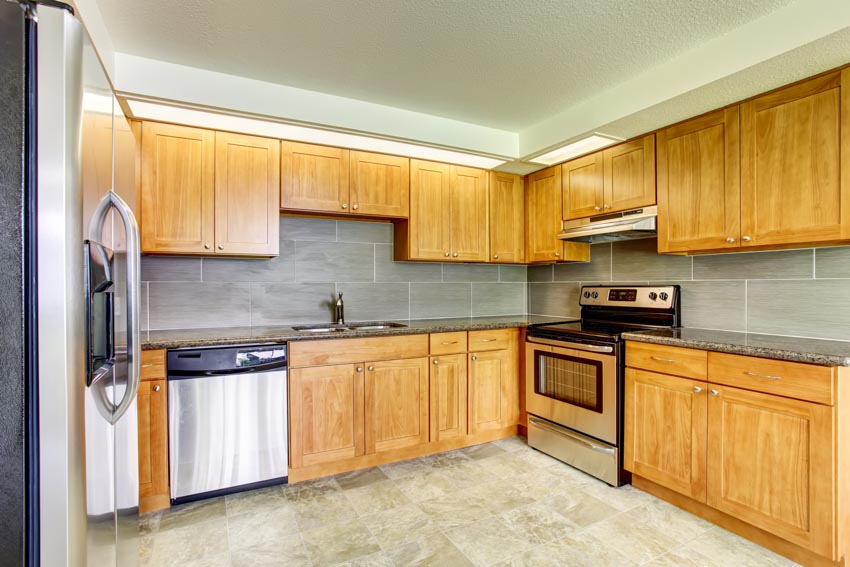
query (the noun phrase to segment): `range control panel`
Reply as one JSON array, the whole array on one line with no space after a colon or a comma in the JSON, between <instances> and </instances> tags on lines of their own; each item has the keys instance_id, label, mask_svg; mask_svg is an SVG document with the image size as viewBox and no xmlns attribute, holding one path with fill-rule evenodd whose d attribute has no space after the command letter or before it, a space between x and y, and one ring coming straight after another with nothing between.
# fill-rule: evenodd
<instances>
[{"instance_id":1,"label":"range control panel","mask_svg":"<svg viewBox=\"0 0 850 567\"><path fill-rule=\"evenodd\" d=\"M675 286L585 286L581 288L580 305L585 306L601 306L669 309L674 305L676 290Z\"/></svg>"}]
</instances>

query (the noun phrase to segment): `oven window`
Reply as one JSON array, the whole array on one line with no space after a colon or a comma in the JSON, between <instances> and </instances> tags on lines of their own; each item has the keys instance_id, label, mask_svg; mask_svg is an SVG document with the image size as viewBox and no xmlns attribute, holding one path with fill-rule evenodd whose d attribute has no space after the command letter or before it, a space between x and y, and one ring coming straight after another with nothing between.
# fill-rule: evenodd
<instances>
[{"instance_id":1,"label":"oven window","mask_svg":"<svg viewBox=\"0 0 850 567\"><path fill-rule=\"evenodd\" d=\"M602 389L603 365L600 361L547 352L535 351L535 393L543 396L599 413L603 411L602 405L603 395Z\"/></svg>"}]
</instances>

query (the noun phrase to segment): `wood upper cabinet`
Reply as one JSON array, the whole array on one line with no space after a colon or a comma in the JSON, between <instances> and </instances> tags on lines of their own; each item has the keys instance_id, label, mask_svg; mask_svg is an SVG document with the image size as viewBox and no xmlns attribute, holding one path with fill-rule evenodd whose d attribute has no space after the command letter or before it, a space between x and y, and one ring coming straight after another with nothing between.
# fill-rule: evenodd
<instances>
[{"instance_id":1,"label":"wood upper cabinet","mask_svg":"<svg viewBox=\"0 0 850 567\"><path fill-rule=\"evenodd\" d=\"M589 244L560 241L557 237L562 228L562 211L561 166L557 165L526 176L526 261L530 263L550 263L558 261L590 261Z\"/></svg>"},{"instance_id":2,"label":"wood upper cabinet","mask_svg":"<svg viewBox=\"0 0 850 567\"><path fill-rule=\"evenodd\" d=\"M624 443L624 467L630 471L701 502L706 502L707 404L707 382L627 368L626 373Z\"/></svg>"},{"instance_id":3,"label":"wood upper cabinet","mask_svg":"<svg viewBox=\"0 0 850 567\"><path fill-rule=\"evenodd\" d=\"M840 166L850 162L850 68L815 78L741 103L741 223L742 247L827 242L850 238L850 174Z\"/></svg>"},{"instance_id":4,"label":"wood upper cabinet","mask_svg":"<svg viewBox=\"0 0 850 567\"><path fill-rule=\"evenodd\" d=\"M141 252L158 253L212 253L215 236L215 133L209 130L152 122L144 122L142 128L141 157L142 168L141 185Z\"/></svg>"},{"instance_id":5,"label":"wood upper cabinet","mask_svg":"<svg viewBox=\"0 0 850 567\"><path fill-rule=\"evenodd\" d=\"M430 413L431 441L438 441L465 436L467 432L467 354L455 354L451 355L434 356L430 358Z\"/></svg>"},{"instance_id":6,"label":"wood upper cabinet","mask_svg":"<svg viewBox=\"0 0 850 567\"><path fill-rule=\"evenodd\" d=\"M407 218L409 214L410 160L404 157L358 151L350 151L350 212L356 214L388 217Z\"/></svg>"},{"instance_id":7,"label":"wood upper cabinet","mask_svg":"<svg viewBox=\"0 0 850 567\"><path fill-rule=\"evenodd\" d=\"M287 210L298 210L333 213L345 212L349 210L349 166L350 152L346 149L285 141L281 145L281 208Z\"/></svg>"},{"instance_id":8,"label":"wood upper cabinet","mask_svg":"<svg viewBox=\"0 0 850 567\"><path fill-rule=\"evenodd\" d=\"M486 262L489 256L488 205L488 176L487 171L473 168L451 165L450 235L452 260L467 262Z\"/></svg>"},{"instance_id":9,"label":"wood upper cabinet","mask_svg":"<svg viewBox=\"0 0 850 567\"><path fill-rule=\"evenodd\" d=\"M572 219L592 216L601 212L605 204L603 191L604 179L603 156L602 151L576 159L561 165L562 187L562 210L564 219Z\"/></svg>"},{"instance_id":10,"label":"wood upper cabinet","mask_svg":"<svg viewBox=\"0 0 850 567\"><path fill-rule=\"evenodd\" d=\"M364 369L362 365L342 364L330 366L299 368L291 369L289 375L290 445L291 468L295 468L337 461L363 455L365 450L364 419Z\"/></svg>"},{"instance_id":11,"label":"wood upper cabinet","mask_svg":"<svg viewBox=\"0 0 850 567\"><path fill-rule=\"evenodd\" d=\"M419 160L411 160L410 187L410 214L408 222L397 225L395 231L395 260L429 260L483 262L487 260L488 250L487 171Z\"/></svg>"},{"instance_id":12,"label":"wood upper cabinet","mask_svg":"<svg viewBox=\"0 0 850 567\"><path fill-rule=\"evenodd\" d=\"M651 134L642 138L614 146L603 150L604 188L604 200L603 211L614 212L654 205L656 201L655 148L655 135Z\"/></svg>"},{"instance_id":13,"label":"wood upper cabinet","mask_svg":"<svg viewBox=\"0 0 850 567\"><path fill-rule=\"evenodd\" d=\"M739 106L725 108L659 131L657 135L658 248L659 253L735 248L740 245L740 221Z\"/></svg>"},{"instance_id":14,"label":"wood upper cabinet","mask_svg":"<svg viewBox=\"0 0 850 567\"><path fill-rule=\"evenodd\" d=\"M818 404L712 384L712 394L708 398L709 439L708 444L708 504L764 530L831 559L835 556L835 526L834 443L835 408Z\"/></svg>"},{"instance_id":15,"label":"wood upper cabinet","mask_svg":"<svg viewBox=\"0 0 850 567\"><path fill-rule=\"evenodd\" d=\"M366 363L365 392L365 447L368 454L427 444L429 440L429 376L428 357Z\"/></svg>"},{"instance_id":16,"label":"wood upper cabinet","mask_svg":"<svg viewBox=\"0 0 850 567\"><path fill-rule=\"evenodd\" d=\"M519 373L518 334L514 331L512 335L510 348L506 349L471 353L468 356L468 367L469 433L473 434L493 429L499 429L516 425L519 418Z\"/></svg>"},{"instance_id":17,"label":"wood upper cabinet","mask_svg":"<svg viewBox=\"0 0 850 567\"><path fill-rule=\"evenodd\" d=\"M276 140L217 131L215 135L215 231L216 255L277 255L279 250L279 227L280 143Z\"/></svg>"},{"instance_id":18,"label":"wood upper cabinet","mask_svg":"<svg viewBox=\"0 0 850 567\"><path fill-rule=\"evenodd\" d=\"M489 237L490 261L500 263L525 263L525 197L522 177L518 175L491 171L489 175Z\"/></svg>"}]
</instances>

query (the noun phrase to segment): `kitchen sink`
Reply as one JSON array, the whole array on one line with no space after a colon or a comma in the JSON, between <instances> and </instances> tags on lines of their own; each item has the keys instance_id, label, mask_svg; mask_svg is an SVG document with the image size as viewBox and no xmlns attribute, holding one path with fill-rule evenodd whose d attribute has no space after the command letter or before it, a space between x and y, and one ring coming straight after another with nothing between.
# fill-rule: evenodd
<instances>
[{"instance_id":1,"label":"kitchen sink","mask_svg":"<svg viewBox=\"0 0 850 567\"><path fill-rule=\"evenodd\" d=\"M348 326L330 325L304 325L300 326L293 326L292 329L301 332L321 333L336 332L343 332L351 330Z\"/></svg>"},{"instance_id":2,"label":"kitchen sink","mask_svg":"<svg viewBox=\"0 0 850 567\"><path fill-rule=\"evenodd\" d=\"M363 323L354 323L346 325L307 325L293 326L292 329L299 332L320 333L343 332L357 330L382 330L396 328L406 327L407 325L395 322L365 322Z\"/></svg>"},{"instance_id":3,"label":"kitchen sink","mask_svg":"<svg viewBox=\"0 0 850 567\"><path fill-rule=\"evenodd\" d=\"M408 327L404 324L395 322L371 322L369 323L353 323L348 325L351 329L358 330L378 330Z\"/></svg>"}]
</instances>

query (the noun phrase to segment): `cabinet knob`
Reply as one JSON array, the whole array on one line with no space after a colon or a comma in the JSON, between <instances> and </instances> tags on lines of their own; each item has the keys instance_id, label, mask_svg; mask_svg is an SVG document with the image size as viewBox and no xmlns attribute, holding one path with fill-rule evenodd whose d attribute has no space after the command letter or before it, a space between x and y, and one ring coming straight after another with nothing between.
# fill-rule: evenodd
<instances>
[{"instance_id":1,"label":"cabinet knob","mask_svg":"<svg viewBox=\"0 0 850 567\"><path fill-rule=\"evenodd\" d=\"M356 370L358 372L363 372L363 368L361 367L357 367Z\"/></svg>"},{"instance_id":2,"label":"cabinet knob","mask_svg":"<svg viewBox=\"0 0 850 567\"><path fill-rule=\"evenodd\" d=\"M354 204L352 208L354 209L352 210L357 210L359 209L359 205L358 204Z\"/></svg>"},{"instance_id":3,"label":"cabinet knob","mask_svg":"<svg viewBox=\"0 0 850 567\"><path fill-rule=\"evenodd\" d=\"M161 386L159 385L154 385L153 387L153 391L155 392L159 392L161 390Z\"/></svg>"},{"instance_id":4,"label":"cabinet knob","mask_svg":"<svg viewBox=\"0 0 850 567\"><path fill-rule=\"evenodd\" d=\"M728 237L726 240L726 242L731 244L735 242L737 240L733 237Z\"/></svg>"},{"instance_id":5,"label":"cabinet knob","mask_svg":"<svg viewBox=\"0 0 850 567\"><path fill-rule=\"evenodd\" d=\"M370 365L367 369L370 371L374 371L374 366Z\"/></svg>"},{"instance_id":6,"label":"cabinet knob","mask_svg":"<svg viewBox=\"0 0 850 567\"><path fill-rule=\"evenodd\" d=\"M220 250L224 250L224 246L222 245L218 245L218 249Z\"/></svg>"},{"instance_id":7,"label":"cabinet knob","mask_svg":"<svg viewBox=\"0 0 850 567\"><path fill-rule=\"evenodd\" d=\"M444 256L447 257L451 256L450 255L450 253L449 252L445 252Z\"/></svg>"},{"instance_id":8,"label":"cabinet knob","mask_svg":"<svg viewBox=\"0 0 850 567\"><path fill-rule=\"evenodd\" d=\"M698 394L699 393L702 391L702 388L698 386L694 386L693 391L693 392Z\"/></svg>"},{"instance_id":9,"label":"cabinet knob","mask_svg":"<svg viewBox=\"0 0 850 567\"><path fill-rule=\"evenodd\" d=\"M455 252L451 255L454 257L458 257L459 253L457 252Z\"/></svg>"},{"instance_id":10,"label":"cabinet knob","mask_svg":"<svg viewBox=\"0 0 850 567\"><path fill-rule=\"evenodd\" d=\"M438 365L439 363L439 362L436 358L433 362L434 365Z\"/></svg>"},{"instance_id":11,"label":"cabinet knob","mask_svg":"<svg viewBox=\"0 0 850 567\"><path fill-rule=\"evenodd\" d=\"M496 254L492 257L497 260L500 257L498 256L500 255Z\"/></svg>"},{"instance_id":12,"label":"cabinet knob","mask_svg":"<svg viewBox=\"0 0 850 567\"><path fill-rule=\"evenodd\" d=\"M715 389L711 389L710 391L710 395L714 397L718 396L719 395L719 391Z\"/></svg>"},{"instance_id":13,"label":"cabinet knob","mask_svg":"<svg viewBox=\"0 0 850 567\"><path fill-rule=\"evenodd\" d=\"M348 207L348 205L344 203L341 206L342 209L347 209Z\"/></svg>"},{"instance_id":14,"label":"cabinet knob","mask_svg":"<svg viewBox=\"0 0 850 567\"><path fill-rule=\"evenodd\" d=\"M208 244L204 244L204 248L208 250L212 247Z\"/></svg>"},{"instance_id":15,"label":"cabinet knob","mask_svg":"<svg viewBox=\"0 0 850 567\"><path fill-rule=\"evenodd\" d=\"M602 210L600 206L594 206L594 210L597 211L598 211Z\"/></svg>"},{"instance_id":16,"label":"cabinet knob","mask_svg":"<svg viewBox=\"0 0 850 567\"><path fill-rule=\"evenodd\" d=\"M606 210L611 208L611 206L607 204L606 203L603 207L605 210L606 208Z\"/></svg>"},{"instance_id":17,"label":"cabinet knob","mask_svg":"<svg viewBox=\"0 0 850 567\"><path fill-rule=\"evenodd\" d=\"M477 359L477 355L472 355L471 358L472 361L476 361Z\"/></svg>"},{"instance_id":18,"label":"cabinet knob","mask_svg":"<svg viewBox=\"0 0 850 567\"><path fill-rule=\"evenodd\" d=\"M742 240L745 242L749 242L753 239L749 236L746 236L746 235L742 237Z\"/></svg>"},{"instance_id":19,"label":"cabinet knob","mask_svg":"<svg viewBox=\"0 0 850 567\"><path fill-rule=\"evenodd\" d=\"M554 256L557 258L561 256L561 254L557 252L556 253L555 251Z\"/></svg>"}]
</instances>

